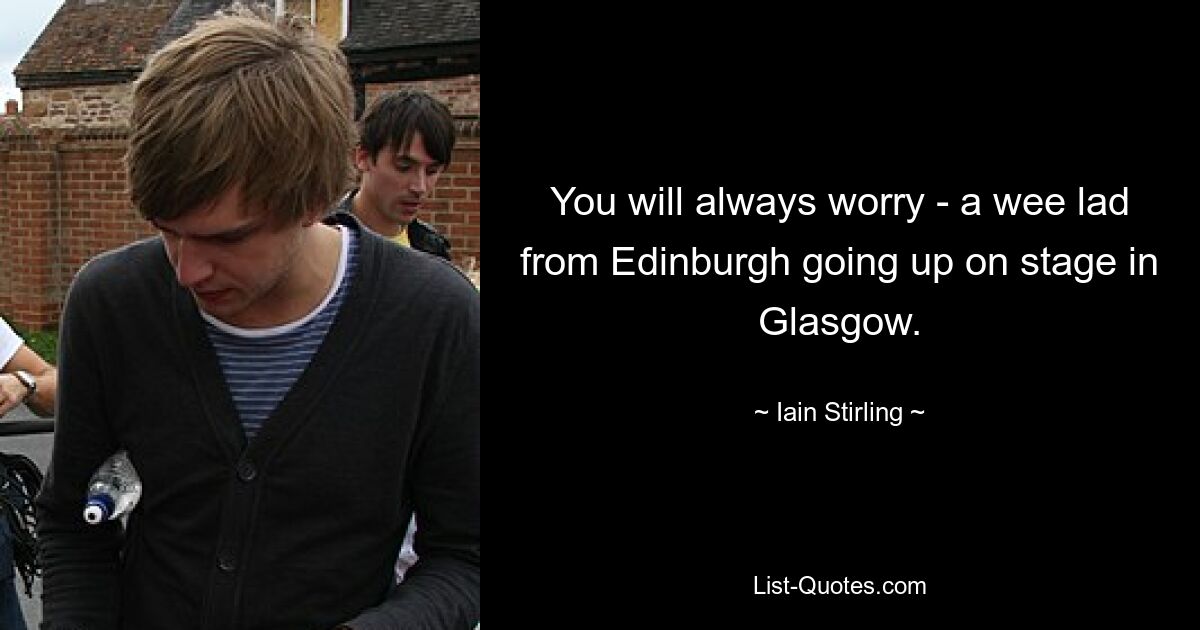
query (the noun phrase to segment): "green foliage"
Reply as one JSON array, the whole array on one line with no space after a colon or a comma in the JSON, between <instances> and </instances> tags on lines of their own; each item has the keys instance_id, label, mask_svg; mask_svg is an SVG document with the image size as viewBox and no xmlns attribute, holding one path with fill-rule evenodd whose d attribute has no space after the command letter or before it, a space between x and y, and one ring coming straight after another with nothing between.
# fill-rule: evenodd
<instances>
[{"instance_id":1,"label":"green foliage","mask_svg":"<svg viewBox=\"0 0 1200 630\"><path fill-rule=\"evenodd\" d=\"M22 335L27 345L49 363L55 364L57 359L58 335L56 331L36 331Z\"/></svg>"}]
</instances>

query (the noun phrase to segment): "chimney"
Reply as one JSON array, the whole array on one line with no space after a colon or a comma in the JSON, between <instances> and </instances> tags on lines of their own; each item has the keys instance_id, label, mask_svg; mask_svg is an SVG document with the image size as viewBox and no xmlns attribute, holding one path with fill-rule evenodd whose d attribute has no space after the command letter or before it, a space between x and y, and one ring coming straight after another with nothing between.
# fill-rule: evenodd
<instances>
[{"instance_id":1,"label":"chimney","mask_svg":"<svg viewBox=\"0 0 1200 630\"><path fill-rule=\"evenodd\" d=\"M18 114L18 102L13 99L8 99L5 104L5 114L7 115L14 116Z\"/></svg>"}]
</instances>

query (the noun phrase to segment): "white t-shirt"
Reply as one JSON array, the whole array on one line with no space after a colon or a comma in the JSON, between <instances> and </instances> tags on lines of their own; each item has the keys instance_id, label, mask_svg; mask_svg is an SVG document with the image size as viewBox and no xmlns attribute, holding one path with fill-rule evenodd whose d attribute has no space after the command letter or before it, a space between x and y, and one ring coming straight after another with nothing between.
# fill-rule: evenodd
<instances>
[{"instance_id":1,"label":"white t-shirt","mask_svg":"<svg viewBox=\"0 0 1200 630\"><path fill-rule=\"evenodd\" d=\"M6 366L11 359L24 343L23 341L10 326L7 322L0 318L0 368Z\"/></svg>"}]
</instances>

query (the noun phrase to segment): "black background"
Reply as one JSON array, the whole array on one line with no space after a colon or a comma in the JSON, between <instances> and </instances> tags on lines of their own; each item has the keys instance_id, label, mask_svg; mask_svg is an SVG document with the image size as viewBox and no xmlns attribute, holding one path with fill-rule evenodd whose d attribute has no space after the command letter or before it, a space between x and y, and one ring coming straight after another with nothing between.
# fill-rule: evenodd
<instances>
[{"instance_id":1,"label":"black background","mask_svg":"<svg viewBox=\"0 0 1200 630\"><path fill-rule=\"evenodd\" d=\"M1014 30L985 31L981 17L938 32L898 24L869 29L864 22L722 15L654 18L616 13L558 16L557 27L524 39L496 25L489 40L489 195L488 444L489 618L520 627L785 627L816 619L900 618L1142 620L1169 614L1191 587L1186 574L1190 414L1183 402L1191 344L1189 239L1182 218L1192 212L1194 159L1178 155L1195 137L1183 124L1182 67L1165 29L1152 50L1118 37L1089 39L1083 26L1017 18ZM612 246L754 253L774 245L792 258L792 274L755 285L743 278L610 276ZM865 337L851 345L832 337L765 336L757 319L767 305L812 313L912 313L920 337ZM927 410L896 428L880 424L780 423L752 412L784 404L865 401ZM698 217L693 200L719 187L738 193L812 193L819 208L813 217ZM926 581L924 597L754 595L753 578L792 578ZM847 250L898 254L900 279L831 278L814 285L803 282L798 265L806 252ZM1042 249L1115 255L1118 273L1090 282L1020 275L1019 255ZM830 217L826 193L925 193L923 212L914 224L895 217ZM598 277L522 276L520 253L526 246L543 253L596 253L602 270ZM1063 216L996 217L992 193L1060 193L1068 202ZM561 216L550 186L618 196L618 216ZM684 187L683 217L633 217L622 199L666 186ZM1079 188L1108 195L1129 187L1129 216L1079 217L1075 199ZM957 269L937 286L908 272L912 252L952 253ZM1008 254L1007 278L970 278L961 265L969 252ZM1127 276L1128 247L1158 256L1157 277ZM983 198L981 217L962 216L957 207L966 192ZM1130 21L1120 33L1141 33Z\"/></svg>"}]
</instances>

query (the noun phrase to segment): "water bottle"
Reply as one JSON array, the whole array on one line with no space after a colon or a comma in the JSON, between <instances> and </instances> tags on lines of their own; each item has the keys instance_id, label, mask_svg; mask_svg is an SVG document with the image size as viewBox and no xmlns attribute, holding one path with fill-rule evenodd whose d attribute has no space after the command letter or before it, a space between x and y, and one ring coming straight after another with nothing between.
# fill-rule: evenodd
<instances>
[{"instance_id":1,"label":"water bottle","mask_svg":"<svg viewBox=\"0 0 1200 630\"><path fill-rule=\"evenodd\" d=\"M142 492L141 481L126 452L122 450L109 457L94 473L89 483L85 508L83 515L86 522L94 525L118 518L132 510L139 500Z\"/></svg>"}]
</instances>

